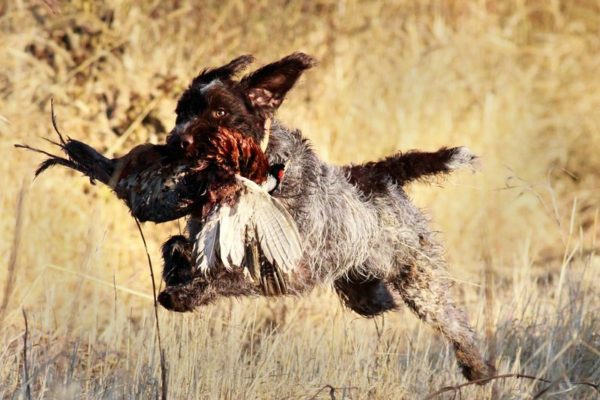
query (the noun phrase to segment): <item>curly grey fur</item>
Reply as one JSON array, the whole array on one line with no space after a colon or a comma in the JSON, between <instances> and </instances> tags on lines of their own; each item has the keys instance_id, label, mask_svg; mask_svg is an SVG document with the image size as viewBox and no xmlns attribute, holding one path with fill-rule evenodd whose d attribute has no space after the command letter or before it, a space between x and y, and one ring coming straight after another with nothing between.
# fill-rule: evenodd
<instances>
[{"instance_id":1,"label":"curly grey fur","mask_svg":"<svg viewBox=\"0 0 600 400\"><path fill-rule=\"evenodd\" d=\"M385 183L383 191L368 191L349 182L347 167L334 166L321 161L312 150L307 140L302 138L300 132L287 130L279 124L274 124L270 144L267 150L271 163L287 163L288 167L280 189L274 195L279 198L294 217L304 241L304 262L316 281L329 283L351 274L356 277L391 279L402 272L399 266L425 262L442 271L444 265L440 246L436 243L428 226L428 220L421 211L412 204L401 186L390 182Z\"/></svg>"},{"instance_id":2,"label":"curly grey fur","mask_svg":"<svg viewBox=\"0 0 600 400\"><path fill-rule=\"evenodd\" d=\"M389 176L383 181L366 167L361 172L367 177L362 184L353 184L349 173L358 167L343 167L330 165L320 160L299 131L292 131L275 122L268 151L271 163L288 163L288 168L280 189L276 194L291 212L299 228L304 244L304 262L313 282L333 283L344 302L356 311L368 317L396 307L389 291L395 291L417 316L445 335L453 345L464 374L470 380L486 377L493 373L493 367L486 364L475 343L475 336L464 312L457 308L449 295L451 282L447 273L442 247L429 227L428 217L410 201L400 182ZM462 147L456 154L464 158ZM456 166L456 159L452 158L448 163Z\"/></svg>"}]
</instances>

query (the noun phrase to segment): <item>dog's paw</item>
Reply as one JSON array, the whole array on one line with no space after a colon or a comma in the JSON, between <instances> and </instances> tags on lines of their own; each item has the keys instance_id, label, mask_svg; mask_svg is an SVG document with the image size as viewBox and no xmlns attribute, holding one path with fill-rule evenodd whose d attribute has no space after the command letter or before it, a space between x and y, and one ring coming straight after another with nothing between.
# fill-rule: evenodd
<instances>
[{"instance_id":1,"label":"dog's paw","mask_svg":"<svg viewBox=\"0 0 600 400\"><path fill-rule=\"evenodd\" d=\"M463 168L468 168L473 171L479 170L481 167L481 161L479 157L475 154L468 148L463 146L450 149L452 153L449 159L446 163L446 167L450 170L455 170Z\"/></svg>"},{"instance_id":2,"label":"dog's paw","mask_svg":"<svg viewBox=\"0 0 600 400\"><path fill-rule=\"evenodd\" d=\"M473 365L468 366L462 365L462 369L463 375L466 379L479 385L484 385L497 375L497 369L490 361L476 360Z\"/></svg>"},{"instance_id":3,"label":"dog's paw","mask_svg":"<svg viewBox=\"0 0 600 400\"><path fill-rule=\"evenodd\" d=\"M194 307L187 302L185 298L180 298L177 292L173 292L171 289L166 289L159 293L157 300L164 308L170 311L181 312L190 312L194 310Z\"/></svg>"}]
</instances>

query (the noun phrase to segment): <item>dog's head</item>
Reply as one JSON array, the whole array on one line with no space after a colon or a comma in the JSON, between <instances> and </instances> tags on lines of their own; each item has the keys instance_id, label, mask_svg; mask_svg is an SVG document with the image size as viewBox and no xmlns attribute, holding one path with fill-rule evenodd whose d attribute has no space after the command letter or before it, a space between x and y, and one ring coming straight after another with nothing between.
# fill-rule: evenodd
<instances>
[{"instance_id":1,"label":"dog's head","mask_svg":"<svg viewBox=\"0 0 600 400\"><path fill-rule=\"evenodd\" d=\"M253 57L249 55L239 57L220 67L206 70L199 74L181 96L176 107L176 125L167 138L167 144L171 147L181 150L187 155L195 155L194 145L196 136L216 131L220 127L231 129L253 138L260 143L265 133L265 127L283 101L287 93L305 70L315 65L315 59L303 53L294 53L275 62L262 67L238 80L234 77L253 61ZM194 129L189 129L193 125Z\"/></svg>"}]
</instances>

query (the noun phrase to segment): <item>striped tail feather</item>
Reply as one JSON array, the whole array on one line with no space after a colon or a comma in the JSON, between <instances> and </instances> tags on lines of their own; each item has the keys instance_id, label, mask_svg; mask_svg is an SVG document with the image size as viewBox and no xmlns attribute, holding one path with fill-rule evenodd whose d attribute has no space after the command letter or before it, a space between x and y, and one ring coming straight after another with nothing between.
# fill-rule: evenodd
<instances>
[{"instance_id":1,"label":"striped tail feather","mask_svg":"<svg viewBox=\"0 0 600 400\"><path fill-rule=\"evenodd\" d=\"M54 166L59 165L75 170L90 178L92 184L96 180L108 185L115 171L116 161L107 158L90 146L82 142L68 138L65 141L61 135L60 142L49 141L53 144L57 146L65 153L66 157L53 154L40 149L23 144L16 144L15 147L43 154L49 157L40 164L34 173L36 177L48 169Z\"/></svg>"}]
</instances>

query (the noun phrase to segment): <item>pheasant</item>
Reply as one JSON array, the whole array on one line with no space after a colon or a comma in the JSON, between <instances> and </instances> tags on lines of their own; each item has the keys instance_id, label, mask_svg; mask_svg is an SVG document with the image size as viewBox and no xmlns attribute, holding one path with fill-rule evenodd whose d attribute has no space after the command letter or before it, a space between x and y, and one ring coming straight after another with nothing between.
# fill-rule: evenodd
<instances>
[{"instance_id":1,"label":"pheasant","mask_svg":"<svg viewBox=\"0 0 600 400\"><path fill-rule=\"evenodd\" d=\"M192 261L199 272L206 275L218 271L220 265L229 271L242 266L252 279L259 282L264 294L278 295L287 293L285 274L292 272L300 261L302 254L298 230L292 217L279 201L269 195L279 184L285 168L281 165L269 166L268 159L255 139L232 129L220 127L213 134L193 135L202 141L196 145L198 150L203 156L196 168L203 171L207 178L205 199L202 208L192 213L192 218L198 219L202 228L193 237ZM193 124L189 129L194 130Z\"/></svg>"},{"instance_id":2,"label":"pheasant","mask_svg":"<svg viewBox=\"0 0 600 400\"><path fill-rule=\"evenodd\" d=\"M208 276L223 267L228 271L239 267L261 286L263 293L274 295L287 293L285 275L293 270L301 258L300 238L295 223L285 208L269 193L277 188L284 172L283 164L270 167L266 156L254 139L231 129L221 128L198 135L195 131L203 127L191 125L188 129L201 139L196 144L197 151L193 158L184 156L170 145L145 144L136 146L124 156L112 159L107 158L85 143L64 136L56 129L60 141L52 143L60 147L67 157L61 157L21 143L15 146L47 155L48 159L41 163L34 174L37 176L52 166L60 165L76 170L87 176L92 183L99 181L111 187L119 198L124 200L133 215L141 221L163 222L189 215L202 227L192 238L193 273L201 273Z\"/></svg>"},{"instance_id":3,"label":"pheasant","mask_svg":"<svg viewBox=\"0 0 600 400\"><path fill-rule=\"evenodd\" d=\"M90 146L80 141L65 137L57 130L59 142L50 141L61 149L66 154L66 158L27 145L19 144L15 146L47 155L49 158L42 162L34 173L36 177L52 166L61 165L79 172L87 176L92 184L99 181L113 189L117 197L124 201L134 217L143 222L150 221L158 223L173 220L189 214L194 208L204 189L205 180L202 174L196 174L192 163L181 159L166 145L141 144L135 147L124 156L110 159L104 156Z\"/></svg>"}]
</instances>

